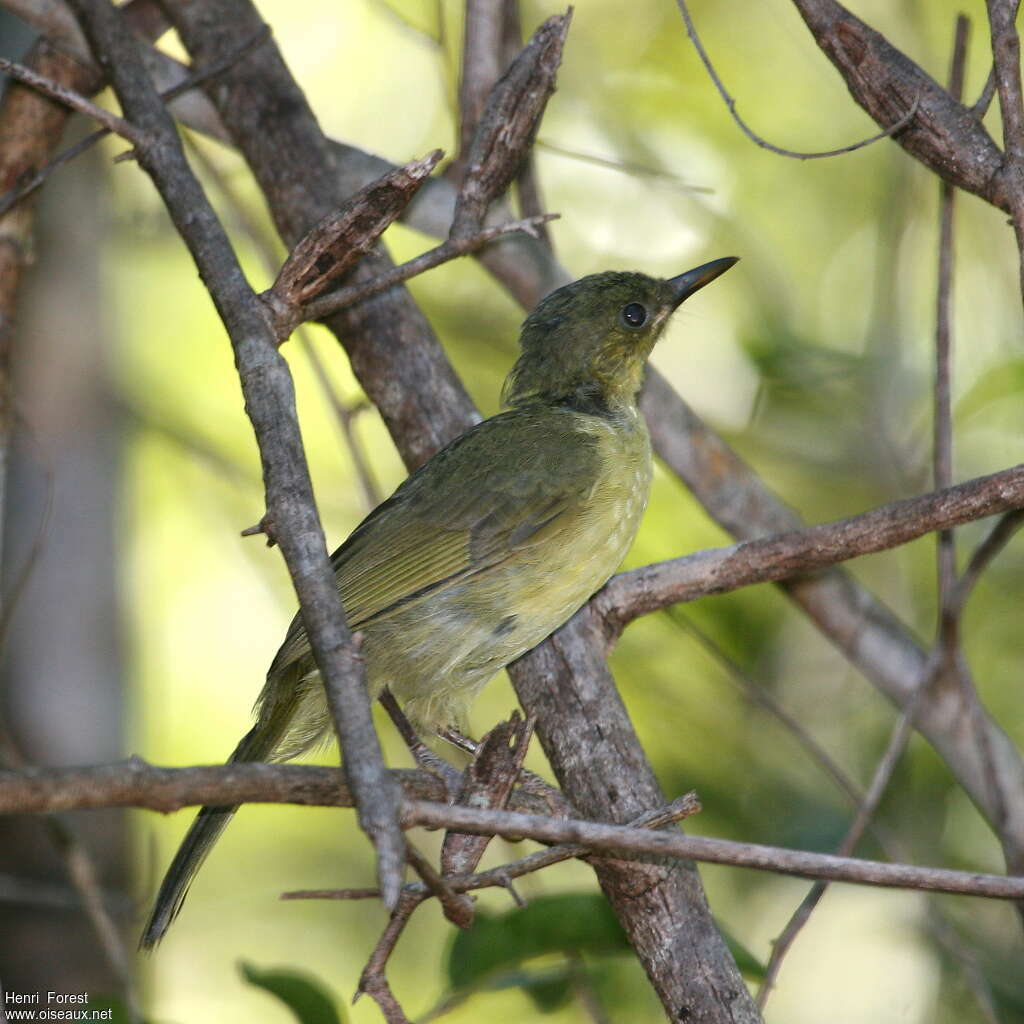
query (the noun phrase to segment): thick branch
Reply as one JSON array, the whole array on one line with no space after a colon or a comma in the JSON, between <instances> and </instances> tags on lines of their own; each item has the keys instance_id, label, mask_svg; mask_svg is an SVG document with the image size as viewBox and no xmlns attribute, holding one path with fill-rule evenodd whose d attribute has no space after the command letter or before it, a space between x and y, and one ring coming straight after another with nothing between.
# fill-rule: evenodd
<instances>
[{"instance_id":1,"label":"thick branch","mask_svg":"<svg viewBox=\"0 0 1024 1024\"><path fill-rule=\"evenodd\" d=\"M342 202L358 186L353 178L339 174L334 148L322 134L311 109L271 40L254 54L205 87L219 115L248 164L266 198L281 237L290 247ZM408 468L412 469L477 420L465 390L455 376L427 322L404 288L395 288L327 321L344 345L363 390L380 411ZM249 0L212 0L203 4L172 4L167 11L198 67L216 63L237 48L237 38L259 30L262 22ZM391 267L382 247L373 259L365 259L346 280L346 285L365 283ZM361 185L387 171L391 165L372 159Z\"/></svg>"},{"instance_id":2,"label":"thick branch","mask_svg":"<svg viewBox=\"0 0 1024 1024\"><path fill-rule=\"evenodd\" d=\"M549 639L509 667L509 673L523 706L538 716L537 734L563 790L584 818L625 823L666 802L605 661L603 624L587 605ZM604 892L640 957L663 1004L675 1015L669 1019L744 1022L760 1020L745 985L736 983L733 965L709 913L699 877L693 865L682 861L641 866L635 862L600 858L591 862Z\"/></svg>"},{"instance_id":3,"label":"thick branch","mask_svg":"<svg viewBox=\"0 0 1024 1024\"><path fill-rule=\"evenodd\" d=\"M919 102L917 117L893 139L919 161L952 184L983 197L1004 210L1010 211L1010 202L1001 180L1003 155L975 114L958 102L928 74L882 36L835 0L792 0L819 45L843 77L855 101L884 129Z\"/></svg>"},{"instance_id":4,"label":"thick branch","mask_svg":"<svg viewBox=\"0 0 1024 1024\"><path fill-rule=\"evenodd\" d=\"M351 791L340 769L320 766L250 763L174 768L155 767L136 757L116 764L68 768L28 768L15 771L0 771L0 814L38 814L109 807L133 807L168 813L190 806L254 803L288 803L312 806L354 807ZM394 770L389 773L408 799L442 802L446 800L444 780L427 770ZM532 813L544 813L548 808L543 798L518 787L513 790L509 801L511 808Z\"/></svg>"},{"instance_id":5,"label":"thick branch","mask_svg":"<svg viewBox=\"0 0 1024 1024\"><path fill-rule=\"evenodd\" d=\"M358 798L360 821L377 848L382 890L389 905L397 898L404 863L403 840L397 824L397 794L385 771L366 696L361 663L353 651L315 503L296 415L293 385L287 366L276 351L276 338L259 299L247 283L222 227L187 163L176 130L142 65L138 47L116 10L105 0L73 0L73 5L98 61L107 71L126 115L156 143L137 148L138 162L154 181L182 238L186 242L231 339L246 405L260 447L268 509L277 539L295 585L308 636L336 718L349 783Z\"/></svg>"},{"instance_id":6,"label":"thick branch","mask_svg":"<svg viewBox=\"0 0 1024 1024\"><path fill-rule=\"evenodd\" d=\"M888 505L850 518L649 565L614 577L593 601L616 632L634 618L670 604L763 582L774 582L819 571L849 559L895 547L926 534L988 516L1024 507L1024 464L924 496Z\"/></svg>"},{"instance_id":7,"label":"thick branch","mask_svg":"<svg viewBox=\"0 0 1024 1024\"><path fill-rule=\"evenodd\" d=\"M467 0L465 8L461 72L459 86L459 145L458 162L464 166L488 95L504 69L502 58L504 4L488 0Z\"/></svg>"}]
</instances>

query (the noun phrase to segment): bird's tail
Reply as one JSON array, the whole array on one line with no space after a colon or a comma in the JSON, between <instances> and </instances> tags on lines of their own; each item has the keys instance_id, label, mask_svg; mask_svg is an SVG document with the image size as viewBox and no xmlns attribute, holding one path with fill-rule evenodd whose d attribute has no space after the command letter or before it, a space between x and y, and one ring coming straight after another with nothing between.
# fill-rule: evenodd
<instances>
[{"instance_id":1,"label":"bird's tail","mask_svg":"<svg viewBox=\"0 0 1024 1024\"><path fill-rule=\"evenodd\" d=\"M260 702L258 721L240 742L228 762L250 762L289 759L311 746L324 731L326 712L316 717L316 708L324 703L318 677L303 674L299 665L290 665L277 674L272 670ZM203 806L187 833L166 873L140 941L140 949L152 950L161 940L181 909L191 883L212 848L237 811L236 806ZM317 718L318 731L313 729L307 720ZM298 678L286 679L290 669Z\"/></svg>"}]
</instances>

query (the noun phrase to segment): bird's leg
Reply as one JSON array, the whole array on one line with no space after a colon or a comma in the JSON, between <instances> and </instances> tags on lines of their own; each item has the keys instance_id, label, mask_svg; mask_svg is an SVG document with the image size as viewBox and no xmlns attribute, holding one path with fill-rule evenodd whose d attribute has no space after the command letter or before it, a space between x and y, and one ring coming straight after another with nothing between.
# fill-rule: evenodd
<instances>
[{"instance_id":1,"label":"bird's leg","mask_svg":"<svg viewBox=\"0 0 1024 1024\"><path fill-rule=\"evenodd\" d=\"M453 803L462 785L462 773L428 748L419 737L388 687L384 687L379 698L381 703L419 767L423 770L439 778L443 784L447 801Z\"/></svg>"}]
</instances>

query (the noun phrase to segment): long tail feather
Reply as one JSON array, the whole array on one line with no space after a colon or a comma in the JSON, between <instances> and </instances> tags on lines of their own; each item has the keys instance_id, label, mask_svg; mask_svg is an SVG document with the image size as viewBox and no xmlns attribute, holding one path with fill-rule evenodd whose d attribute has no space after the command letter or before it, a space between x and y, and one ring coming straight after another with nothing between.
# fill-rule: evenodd
<instances>
[{"instance_id":1,"label":"long tail feather","mask_svg":"<svg viewBox=\"0 0 1024 1024\"><path fill-rule=\"evenodd\" d=\"M203 807L187 833L166 873L140 941L140 949L150 951L157 945L180 911L192 881L212 848L237 811L237 806ZM235 762L268 760L272 757L290 723L291 715L278 708L278 713L259 720L239 743L228 761Z\"/></svg>"}]
</instances>

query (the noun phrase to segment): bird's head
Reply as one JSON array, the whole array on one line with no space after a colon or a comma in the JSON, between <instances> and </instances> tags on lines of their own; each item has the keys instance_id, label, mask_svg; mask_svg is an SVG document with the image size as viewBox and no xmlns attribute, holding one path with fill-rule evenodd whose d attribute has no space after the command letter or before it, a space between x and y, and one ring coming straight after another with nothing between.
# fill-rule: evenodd
<instances>
[{"instance_id":1,"label":"bird's head","mask_svg":"<svg viewBox=\"0 0 1024 1024\"><path fill-rule=\"evenodd\" d=\"M524 322L520 339L521 353L506 382L502 401L513 407L534 401L565 404L584 409L615 409L634 402L642 383L644 365L671 314L685 299L729 269L738 259L730 257L713 261L666 281L632 272L608 272L587 276L546 296Z\"/></svg>"}]
</instances>

